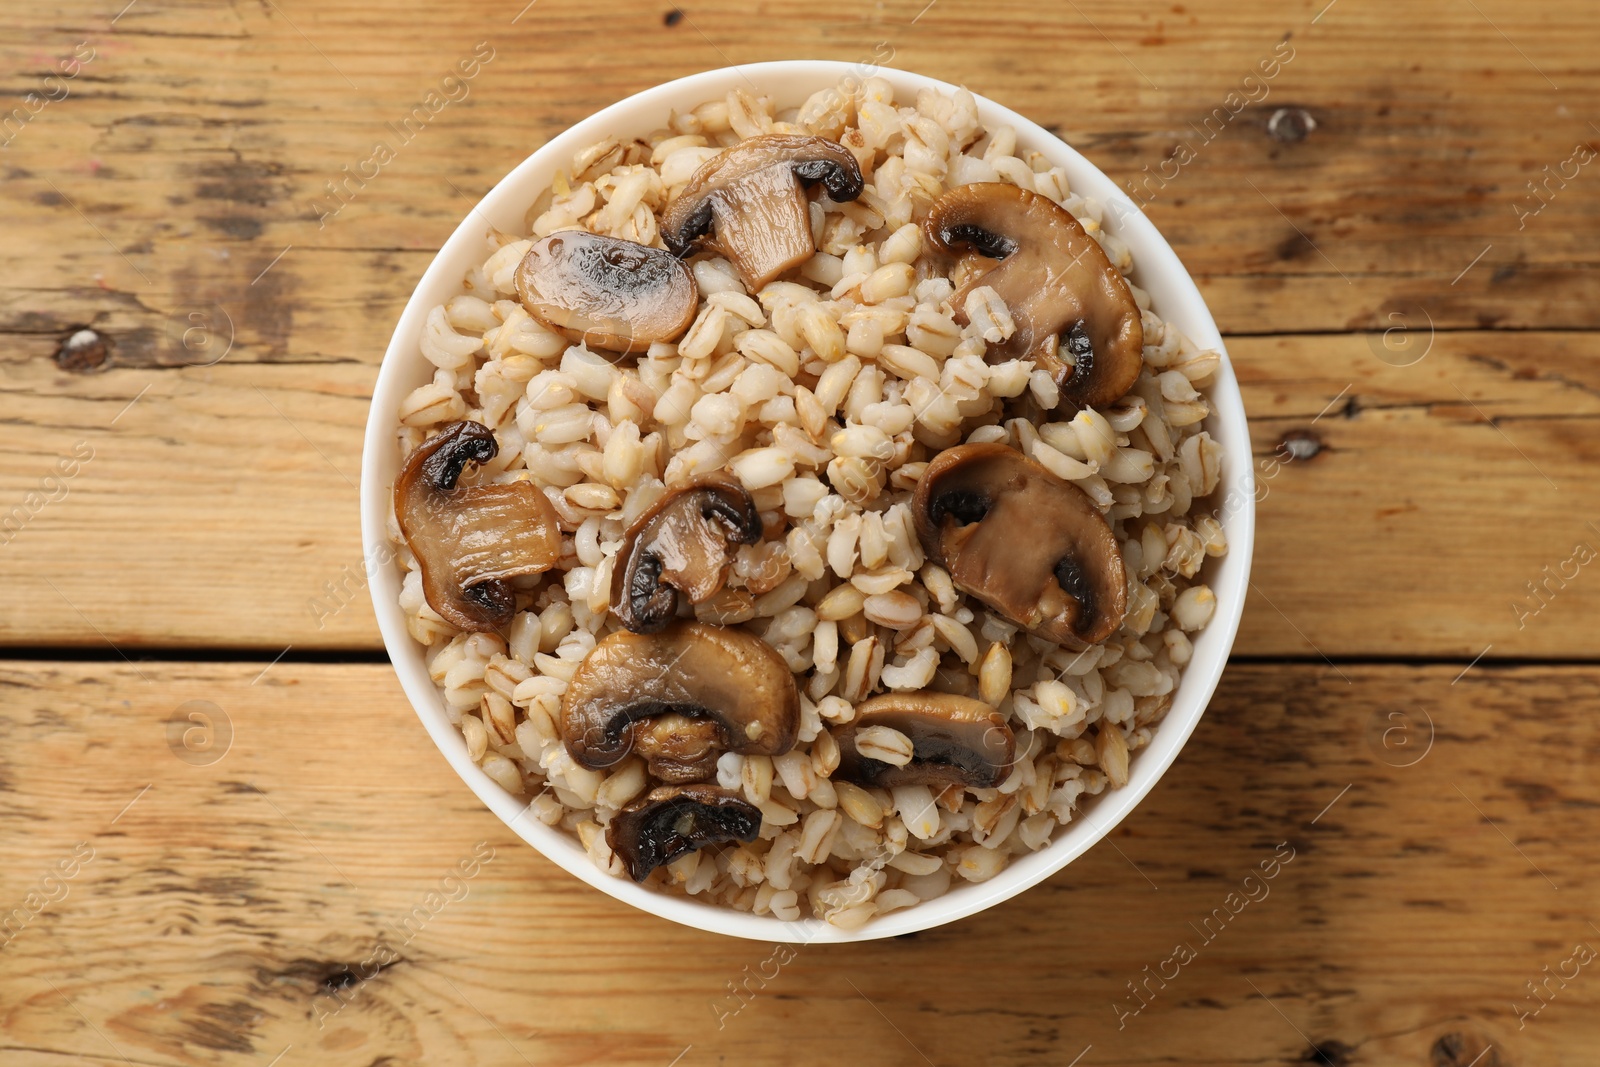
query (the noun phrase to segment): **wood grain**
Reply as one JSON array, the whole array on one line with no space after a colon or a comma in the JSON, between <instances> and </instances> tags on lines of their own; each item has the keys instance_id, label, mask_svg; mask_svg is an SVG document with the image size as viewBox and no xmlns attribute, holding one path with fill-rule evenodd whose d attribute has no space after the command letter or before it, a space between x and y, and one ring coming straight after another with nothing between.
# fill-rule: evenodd
<instances>
[{"instance_id":1,"label":"wood grain","mask_svg":"<svg viewBox=\"0 0 1600 1067\"><path fill-rule=\"evenodd\" d=\"M185 1064L281 1063L610 1063L812 1062L1065 1064L1092 1043L1091 1064L1314 1063L1307 1038L1340 1064L1462 1065L1492 1042L1496 1064L1578 1064L1600 1038L1600 980L1586 969L1521 1028L1511 1005L1580 943L1599 944L1600 847L1589 830L1600 795L1600 673L1593 668L1476 669L1452 686L1456 668L1235 666L1178 764L1112 839L1026 895L953 926L885 943L776 950L678 928L598 895L518 842L455 778L414 719L386 666L277 665L252 685L261 665L154 663L131 667L17 662L3 669L0 813L18 832L0 840L0 902L10 909L82 841L95 855L0 953L0 1059L19 1064L104 1061ZM169 750L168 718L187 700L211 701L232 745L210 765L186 765ZM425 923L395 928L476 847L494 854ZM1184 942L1199 954L1136 1015L1127 984L1158 968ZM383 942L400 958L369 981L332 993ZM1203 921L1241 887L1259 897L1224 923ZM1276 879L1244 883L1284 843ZM743 1009L728 985L749 980Z\"/></svg>"},{"instance_id":2,"label":"wood grain","mask_svg":"<svg viewBox=\"0 0 1600 1067\"><path fill-rule=\"evenodd\" d=\"M1598 325L1590 290L1600 248L1594 175L1569 159L1579 145L1600 146L1600 134L1584 118L1600 101L1581 4L1526 12L1509 3L1345 6L1311 22L1325 4L1084 5L1044 17L1026 0L934 3L895 0L858 13L770 3L756 16L729 0L713 0L668 27L665 4L618 3L603 15L567 0L542 0L513 25L517 4L449 10L415 3L393 5L377 20L365 5L138 5L110 27L110 11L80 3L67 17L12 12L0 48L20 96L83 40L96 52L62 99L45 107L8 144L0 200L11 238L0 250L0 327L19 346L9 358L38 358L71 325L105 325L128 366L178 361L168 319L217 302L229 308L240 333L234 360L376 359L411 282L476 197L544 140L600 107L656 83L709 67L809 55L857 63L890 54L893 64L966 84L1059 131L1140 198L1200 281L1228 333L1388 329L1398 311L1443 327L1566 328ZM496 51L462 102L450 105L324 226L313 203L481 41ZM1286 38L1294 56L1225 127L1203 123ZM1305 112L1316 126L1299 141L1269 123L1280 107ZM1157 187L1148 178L1185 145L1195 157ZM574 45L604 33L604 55ZM259 282L257 275L289 246L285 259Z\"/></svg>"},{"instance_id":3,"label":"wood grain","mask_svg":"<svg viewBox=\"0 0 1600 1067\"><path fill-rule=\"evenodd\" d=\"M1600 493L1587 473L1600 458L1595 419L1600 415L1600 336L1584 333L1440 333L1410 339L1394 353L1354 335L1239 338L1230 343L1252 424L1261 501L1253 593L1238 648L1251 655L1438 655L1470 660L1492 643L1495 655L1591 657L1600 652L1600 634L1583 622L1600 610L1600 580L1567 562L1580 542L1600 549ZM0 571L13 603L0 617L0 638L9 643L116 647L381 648L363 585L355 490L372 368L353 364L276 366L225 361L213 367L155 371L124 369L84 378L28 363L1 386L19 416L0 425L0 501L23 502L60 458L85 441L95 455L0 551ZM1305 435L1318 451L1302 461L1284 460L1283 439Z\"/></svg>"},{"instance_id":4,"label":"wood grain","mask_svg":"<svg viewBox=\"0 0 1600 1067\"><path fill-rule=\"evenodd\" d=\"M1599 548L1600 176L1600 90L1593 11L1581 3L1427 0L1421 4L904 0L858 5L620 0L473 5L76 1L0 9L0 648L0 915L0 1063L34 1065L782 1063L1578 1067L1600 1046L1600 977L1552 980L1580 943L1598 947L1599 584L1577 549ZM710 67L809 56L865 63L893 52L889 64L969 85L1056 131L1137 196L1190 269L1227 336L1250 415L1261 506L1254 584L1237 652L1296 661L1235 663L1180 762L1113 837L1030 893L966 921L903 940L796 952L685 931L613 903L543 861L482 808L430 746L385 664L294 662L380 648L362 584L355 490L367 398L394 321L436 248L498 177L574 120L653 84ZM495 50L477 78L336 214L319 225L317 201L480 43ZM1295 859L1214 938L1198 929L1284 841ZM1268 55L1294 55L1216 135L1199 129ZM208 754L184 748L185 702L204 701L230 738ZM433 909L442 879L491 847L460 898ZM1183 942L1199 954L1164 985L1150 978ZM61 360L65 339L88 325L106 345ZM355 974L382 944L398 958L369 981ZM46 80L68 56L93 54L65 83Z\"/></svg>"},{"instance_id":5,"label":"wood grain","mask_svg":"<svg viewBox=\"0 0 1600 1067\"><path fill-rule=\"evenodd\" d=\"M1315 422L1327 449L1267 484L1257 585L1240 650L1261 655L1558 655L1594 654L1581 620L1597 606L1594 582L1566 583L1529 629L1527 584L1567 559L1600 508L1581 471L1593 451L1594 339L1551 329L1593 326L1594 197L1576 177L1521 223L1514 207L1529 177L1566 158L1595 85L1576 9L1526 17L1500 5L1408 9L1082 6L1051 20L1015 0L972 8L946 0L918 13L899 3L852 15L773 4L757 18L718 2L666 24L666 9L632 2L604 16L607 61L547 43L588 40L601 17L579 5L546 2L518 12L397 8L378 21L362 6L135 6L120 16L80 7L66 19L12 13L0 49L28 87L86 42L96 58L7 143L0 197L8 239L0 243L0 351L8 416L0 424L0 514L26 503L30 521L0 551L13 608L0 615L0 641L13 645L374 648L377 637L360 595L355 513L359 431L375 364L412 283L473 198L545 138L601 105L658 81L710 65L808 53L853 61L881 57L972 85L1059 130L1140 195L1198 277L1233 346L1265 462L1283 432L1304 429L1331 400L1355 403ZM448 107L337 215L319 227L312 201L480 41L496 50L463 100ZM1295 58L1167 185L1152 193L1143 168L1160 162L1287 32ZM109 341L109 371L73 374L52 361L66 336L86 324ZM96 452L61 498L34 512L53 463L80 443ZM1309 124L1267 127L1278 106L1305 109ZM1332 515L1368 519L1373 536L1351 537ZM1419 56L1409 42L1424 32L1451 45ZM1414 369L1396 363L1432 342L1435 350Z\"/></svg>"}]
</instances>

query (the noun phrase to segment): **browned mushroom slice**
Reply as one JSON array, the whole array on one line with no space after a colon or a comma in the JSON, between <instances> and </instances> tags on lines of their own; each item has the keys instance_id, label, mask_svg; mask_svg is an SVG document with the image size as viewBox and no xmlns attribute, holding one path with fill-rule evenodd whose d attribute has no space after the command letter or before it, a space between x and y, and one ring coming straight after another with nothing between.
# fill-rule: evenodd
<instances>
[{"instance_id":1,"label":"browned mushroom slice","mask_svg":"<svg viewBox=\"0 0 1600 1067\"><path fill-rule=\"evenodd\" d=\"M951 300L959 312L972 289L989 285L1007 305L1017 329L1007 343L989 347L990 360L1030 358L1056 378L1064 405L1104 407L1125 395L1137 379L1142 363L1143 334L1141 313L1124 278L1073 215L1050 199L1006 183L975 183L951 189L934 204L924 225L933 247L950 254L970 249L1000 264L969 279Z\"/></svg>"},{"instance_id":2,"label":"browned mushroom slice","mask_svg":"<svg viewBox=\"0 0 1600 1067\"><path fill-rule=\"evenodd\" d=\"M447 622L461 630L490 631L511 622L515 609L515 593L508 579L551 569L560 556L560 533L554 508L540 490L529 482L458 487L457 483L467 463L484 463L496 456L499 447L492 432L480 423L459 420L422 444L407 462L394 486L394 507L400 530L419 562L426 601Z\"/></svg>"},{"instance_id":3,"label":"browned mushroom slice","mask_svg":"<svg viewBox=\"0 0 1600 1067\"><path fill-rule=\"evenodd\" d=\"M720 472L668 493L628 528L613 573L610 608L627 629L645 634L665 627L675 616L678 592L696 605L715 595L723 586L738 545L756 543L762 535L762 521L749 494L736 479Z\"/></svg>"},{"instance_id":4,"label":"browned mushroom slice","mask_svg":"<svg viewBox=\"0 0 1600 1067\"><path fill-rule=\"evenodd\" d=\"M702 165L663 215L661 230L667 248L684 256L698 239L713 232L716 247L732 262L752 292L809 259L816 252L804 186L821 181L834 202L852 201L861 194L864 181L855 157L841 145L818 137L772 134L743 140Z\"/></svg>"},{"instance_id":5,"label":"browned mushroom slice","mask_svg":"<svg viewBox=\"0 0 1600 1067\"><path fill-rule=\"evenodd\" d=\"M677 782L709 777L721 752L779 755L793 747L801 720L799 698L793 675L784 660L761 639L742 631L685 621L656 634L642 635L619 630L600 641L578 667L561 701L561 733L572 759L590 769L610 768L633 751L646 758L656 778Z\"/></svg>"},{"instance_id":6,"label":"browned mushroom slice","mask_svg":"<svg viewBox=\"0 0 1600 1067\"><path fill-rule=\"evenodd\" d=\"M923 691L882 695L858 705L856 720L834 733L841 757L833 777L870 787L890 788L908 785L960 785L983 789L998 786L1009 773L1015 754L1015 736L1003 716L991 706L980 701L951 694ZM910 762L901 767L860 754L855 744L858 731L874 726L887 726L909 737L914 751Z\"/></svg>"},{"instance_id":7,"label":"browned mushroom slice","mask_svg":"<svg viewBox=\"0 0 1600 1067\"><path fill-rule=\"evenodd\" d=\"M1126 609L1127 579L1121 551L1109 524L1086 494L1013 449L997 444L968 444L945 450L931 461L914 493L912 510L919 538L927 554L947 569L955 585L1034 633L1068 647L1080 649L1109 638L1121 624Z\"/></svg>"},{"instance_id":8,"label":"browned mushroom slice","mask_svg":"<svg viewBox=\"0 0 1600 1067\"><path fill-rule=\"evenodd\" d=\"M621 239L571 229L550 235L532 246L515 272L516 292L529 313L543 324L563 332L572 341L620 353L642 353L654 342L676 341L693 322L699 292L687 267L667 252Z\"/></svg>"},{"instance_id":9,"label":"browned mushroom slice","mask_svg":"<svg viewBox=\"0 0 1600 1067\"><path fill-rule=\"evenodd\" d=\"M662 786L618 812L606 829L607 842L636 882L643 882L655 868L707 845L734 841L749 842L755 839L761 826L761 811L740 797L713 785Z\"/></svg>"}]
</instances>

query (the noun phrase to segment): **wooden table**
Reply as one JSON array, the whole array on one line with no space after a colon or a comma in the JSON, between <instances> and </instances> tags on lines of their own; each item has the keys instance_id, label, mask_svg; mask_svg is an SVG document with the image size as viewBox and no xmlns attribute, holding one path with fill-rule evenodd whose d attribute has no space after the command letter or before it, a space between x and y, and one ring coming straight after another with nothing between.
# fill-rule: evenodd
<instances>
[{"instance_id":1,"label":"wooden table","mask_svg":"<svg viewBox=\"0 0 1600 1067\"><path fill-rule=\"evenodd\" d=\"M534 0L477 5L78 0L0 13L5 109L0 244L0 584L0 908L23 911L0 951L0 1062L7 1064L703 1064L707 1063L1547 1065L1595 1063L1599 1040L1600 871L1600 569L1585 565L1600 543L1600 272L1600 90L1593 5L1486 0L1137 3L907 0L844 4ZM868 61L890 62L971 86L1049 125L1120 181L1143 183L1148 212L1193 270L1224 331L1244 387L1263 486L1254 586L1233 664L1194 739L1162 784L1113 837L1040 887L978 917L902 940L795 952L679 929L593 893L520 843L462 787L418 726L386 664L362 583L356 507L361 430L379 358L412 284L470 204L529 151L572 122L638 89L709 66L802 56ZM320 226L318 201L480 44L494 52L470 86ZM1265 896L1234 909L1246 875L1289 854ZM1286 42L1294 57L1265 83L1244 78ZM398 951L376 977L355 973L381 940ZM432 895L463 860L476 871L460 893ZM181 736L198 707L214 730Z\"/></svg>"}]
</instances>

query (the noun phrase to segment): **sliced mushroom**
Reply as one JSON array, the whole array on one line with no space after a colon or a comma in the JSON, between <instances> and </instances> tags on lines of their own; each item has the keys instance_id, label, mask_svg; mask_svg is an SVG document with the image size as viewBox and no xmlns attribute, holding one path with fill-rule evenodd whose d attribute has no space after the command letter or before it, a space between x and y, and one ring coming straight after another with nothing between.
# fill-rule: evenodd
<instances>
[{"instance_id":1,"label":"sliced mushroom","mask_svg":"<svg viewBox=\"0 0 1600 1067\"><path fill-rule=\"evenodd\" d=\"M515 593L508 579L551 569L560 556L560 533L555 509L541 491L529 482L458 487L457 483L467 463L485 463L496 456L499 447L491 430L480 423L458 420L422 444L408 460L394 486L394 507L400 530L419 562L426 601L447 622L461 630L488 631L509 624L515 612Z\"/></svg>"},{"instance_id":2,"label":"sliced mushroom","mask_svg":"<svg viewBox=\"0 0 1600 1067\"><path fill-rule=\"evenodd\" d=\"M757 543L762 535L762 521L748 492L731 476L720 472L670 492L636 520L626 532L613 575L610 608L627 629L641 633L656 632L675 617L679 592L693 604L702 603L722 589L738 545Z\"/></svg>"},{"instance_id":3,"label":"sliced mushroom","mask_svg":"<svg viewBox=\"0 0 1600 1067\"><path fill-rule=\"evenodd\" d=\"M1125 395L1141 370L1143 339L1142 316L1125 279L1074 216L1050 199L1006 183L975 183L951 189L933 205L925 225L933 247L952 254L969 249L1000 264L969 279L951 300L959 310L973 289L988 285L1005 301L1017 328L1007 343L989 347L990 360L1031 359L1054 376L1065 405L1104 407Z\"/></svg>"},{"instance_id":4,"label":"sliced mushroom","mask_svg":"<svg viewBox=\"0 0 1600 1067\"><path fill-rule=\"evenodd\" d=\"M607 842L636 882L643 882L655 868L707 845L733 841L748 842L755 840L761 826L761 811L732 792L706 785L657 787L642 799L626 806L613 818L606 831Z\"/></svg>"},{"instance_id":5,"label":"sliced mushroom","mask_svg":"<svg viewBox=\"0 0 1600 1067\"><path fill-rule=\"evenodd\" d=\"M1004 716L988 704L962 696L929 691L887 694L860 703L855 720L834 733L841 756L833 777L870 787L890 788L907 785L959 785L985 789L998 786L1010 772L1015 752L1015 737ZM873 726L888 726L909 737L914 752L909 763L899 767L858 753L855 742L858 731Z\"/></svg>"},{"instance_id":6,"label":"sliced mushroom","mask_svg":"<svg viewBox=\"0 0 1600 1067\"><path fill-rule=\"evenodd\" d=\"M655 777L676 783L711 776L721 752L776 755L786 752L795 744L800 718L799 696L793 676L784 660L764 641L746 632L686 621L649 636L619 630L599 642L578 667L561 701L561 733L567 750L576 762L590 769L609 768L634 751L646 758Z\"/></svg>"},{"instance_id":7,"label":"sliced mushroom","mask_svg":"<svg viewBox=\"0 0 1600 1067\"><path fill-rule=\"evenodd\" d=\"M834 202L852 201L862 193L864 181L855 157L841 145L818 137L773 134L751 138L736 144L703 164L664 213L661 230L667 248L684 256L697 240L713 232L716 247L731 261L752 293L810 258L816 252L805 186L821 181Z\"/></svg>"},{"instance_id":8,"label":"sliced mushroom","mask_svg":"<svg viewBox=\"0 0 1600 1067\"><path fill-rule=\"evenodd\" d=\"M919 538L927 554L947 569L955 585L1034 633L1078 650L1109 638L1121 624L1126 609L1127 577L1119 545L1108 523L1087 495L1015 450L999 444L968 444L945 450L931 461L914 493L912 509Z\"/></svg>"},{"instance_id":9,"label":"sliced mushroom","mask_svg":"<svg viewBox=\"0 0 1600 1067\"><path fill-rule=\"evenodd\" d=\"M641 353L653 343L678 340L694 319L699 293L688 267L669 253L633 242L576 229L555 233L532 245L515 272L515 287L521 302L535 319L588 346L623 353Z\"/></svg>"}]
</instances>

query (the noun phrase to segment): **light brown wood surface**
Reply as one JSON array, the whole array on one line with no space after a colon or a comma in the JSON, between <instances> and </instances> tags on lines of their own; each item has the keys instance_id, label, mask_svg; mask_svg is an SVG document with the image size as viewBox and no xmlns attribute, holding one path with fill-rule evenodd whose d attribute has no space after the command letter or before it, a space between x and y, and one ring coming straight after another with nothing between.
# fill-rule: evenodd
<instances>
[{"instance_id":1,"label":"light brown wood surface","mask_svg":"<svg viewBox=\"0 0 1600 1067\"><path fill-rule=\"evenodd\" d=\"M0 1064L301 1064L1308 1064L1497 1067L1591 1064L1600 1045L1600 978L1591 964L1537 1006L1527 990L1599 938L1600 576L1548 581L1581 542L1600 547L1600 162L1569 162L1600 149L1600 31L1587 4L1480 0L1149 3L899 0L868 4L689 4L547 0L482 5L76 2L0 8L0 121L31 92L61 95L0 137L0 514L24 504L29 516L0 546L0 911L22 906L83 843L94 855L0 951ZM1262 500L1251 602L1219 697L1171 773L1112 838L1036 889L968 921L891 943L801 950L735 1015L729 985L772 970L773 946L715 938L640 915L583 886L519 843L456 779L417 724L386 665L363 591L356 506L361 431L380 355L416 279L474 199L553 133L631 92L708 67L805 56L867 62L893 49L892 64L968 85L1057 131L1120 182L1138 184L1186 145L1197 151L1145 208L1190 268L1225 334L1250 415ZM312 202L481 41L496 50L478 78L321 228ZM373 980L338 986L478 843L494 856ZM218 761L195 766L173 752L167 721L186 700L214 703L232 738ZM1193 929L1282 841L1296 858L1211 944ZM1211 141L1194 130L1286 38L1295 58ZM1128 988L1182 941L1200 952L1136 1017ZM88 325L111 345L103 366L57 361L66 337ZM74 79L45 82L60 59L93 51ZM1283 463L1284 438L1316 440L1315 456ZM70 479L46 481L62 456L78 459ZM349 605L319 618L331 583Z\"/></svg>"},{"instance_id":2,"label":"light brown wood surface","mask_svg":"<svg viewBox=\"0 0 1600 1067\"><path fill-rule=\"evenodd\" d=\"M1581 1065L1600 1039L1600 980L1587 968L1520 1029L1513 1003L1533 1010L1524 984L1558 968L1579 942L1600 946L1600 849L1591 830L1600 794L1600 672L1591 667L1474 668L1378 666L1235 666L1179 763L1110 840L1026 895L948 928L862 946L803 946L775 959L774 947L681 929L598 895L525 847L463 788L418 727L386 665L278 664L257 680L259 665L148 663L132 667L19 661L0 672L10 712L4 746L5 890L16 898L84 841L95 853L59 899L0 951L0 1058L7 1062L265 1063L289 1047L283 1062L621 1064L713 1063L1064 1064L1093 1044L1082 1064L1313 1064L1310 1040L1336 1064L1465 1064L1492 1043L1497 1064ZM169 749L168 718L188 700L213 703L217 745L193 766ZM482 841L494 855L407 943L395 928ZM1198 955L1135 1016L1128 984L1159 968L1181 942ZM1226 925L1201 925L1266 859L1293 856ZM336 1002L331 990L382 941L401 959ZM744 1007L728 992L750 969Z\"/></svg>"},{"instance_id":3,"label":"light brown wood surface","mask_svg":"<svg viewBox=\"0 0 1600 1067\"><path fill-rule=\"evenodd\" d=\"M1600 496L1589 473L1600 458L1600 334L1564 332L1515 333L1438 333L1422 362L1398 369L1375 358L1366 339L1345 335L1250 337L1230 341L1251 419L1261 499L1253 594L1237 648L1244 655L1434 656L1470 659L1492 643L1497 655L1583 657L1596 652L1600 581L1577 579L1546 598L1549 606L1525 620L1515 605L1540 606L1526 588L1585 541L1600 549ZM237 648L382 648L365 593L352 585L331 617L317 608L363 569L356 507L361 439L375 367L232 363L158 374L123 369L71 380L37 360L11 374L18 421L0 425L13 498L18 500L81 441L95 450L60 500L45 507L0 552L0 565L15 608L0 619L0 636L8 643ZM1283 461L1282 440L1312 434L1321 450L1304 461ZM118 419L118 413L148 383L151 389Z\"/></svg>"}]
</instances>

